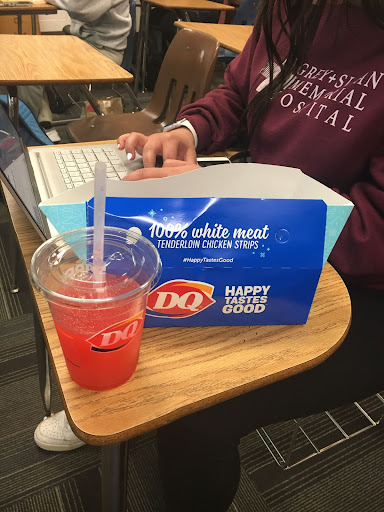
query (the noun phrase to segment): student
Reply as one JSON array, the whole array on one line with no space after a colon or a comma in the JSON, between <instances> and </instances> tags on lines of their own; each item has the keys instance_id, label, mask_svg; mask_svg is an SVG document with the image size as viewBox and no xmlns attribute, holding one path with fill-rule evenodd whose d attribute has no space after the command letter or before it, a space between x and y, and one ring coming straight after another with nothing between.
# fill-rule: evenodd
<instances>
[{"instance_id":1,"label":"student","mask_svg":"<svg viewBox=\"0 0 384 512\"><path fill-rule=\"evenodd\" d=\"M355 207L329 259L348 285L352 304L352 326L342 346L323 363L311 370L209 408L176 421L158 431L159 464L168 512L225 512L235 496L240 476L238 444L242 436L263 425L316 413L360 399L384 389L384 131L384 7L381 0L263 0L253 33L241 54L226 69L225 84L180 111L178 128L148 137L135 133L123 135L118 140L118 147L135 157L136 151L143 155L144 168L127 176L127 180L155 178L196 169L196 152L207 154L228 148L242 141L249 148L252 161L297 167L307 174L349 198ZM164 168L155 168L155 155L163 155Z\"/></svg>"},{"instance_id":2,"label":"student","mask_svg":"<svg viewBox=\"0 0 384 512\"><path fill-rule=\"evenodd\" d=\"M96 1L86 0L47 0L47 2L54 5L59 9L67 11L71 19L71 23L68 30L69 34L79 37L98 50L117 64L121 65L128 36L130 32L132 23L130 13L129 0L100 0Z\"/></svg>"},{"instance_id":3,"label":"student","mask_svg":"<svg viewBox=\"0 0 384 512\"><path fill-rule=\"evenodd\" d=\"M132 23L130 12L129 0L100 0L96 1L86 0L47 0L47 2L54 5L59 9L66 10L71 18L71 25L64 28L66 33L76 36L85 41L117 64L121 65ZM52 123L52 117L44 87L40 86L18 87L19 96L28 106L40 123Z\"/></svg>"}]
</instances>

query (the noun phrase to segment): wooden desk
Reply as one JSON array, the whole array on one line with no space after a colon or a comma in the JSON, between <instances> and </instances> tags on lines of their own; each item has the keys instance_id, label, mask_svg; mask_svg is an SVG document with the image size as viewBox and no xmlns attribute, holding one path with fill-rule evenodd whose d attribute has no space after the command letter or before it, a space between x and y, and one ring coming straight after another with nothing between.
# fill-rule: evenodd
<instances>
[{"instance_id":1,"label":"wooden desk","mask_svg":"<svg viewBox=\"0 0 384 512\"><path fill-rule=\"evenodd\" d=\"M253 26L247 25L220 24L210 23L187 22L183 21L175 21L175 26L179 28L187 28L200 31L215 37L219 42L221 46L239 54L244 47L253 30Z\"/></svg>"},{"instance_id":2,"label":"wooden desk","mask_svg":"<svg viewBox=\"0 0 384 512\"><path fill-rule=\"evenodd\" d=\"M0 85L7 86L10 99L10 116L16 126L18 119L17 86L25 85L74 84L83 84L85 93L96 112L99 112L99 107L88 89L87 84L98 83L131 82L134 78L131 74L78 37L67 35L20 35L0 34Z\"/></svg>"},{"instance_id":3,"label":"wooden desk","mask_svg":"<svg viewBox=\"0 0 384 512\"><path fill-rule=\"evenodd\" d=\"M137 369L130 381L112 391L95 392L80 388L70 379L47 303L41 296L34 294L51 359L70 424L78 437L90 444L102 445L103 512L116 512L125 509L125 496L126 440L162 426L176 419L239 395L293 375L315 366L332 354L345 338L351 320L351 308L348 292L340 277L330 265L326 264L322 273L307 324L286 326L240 326L144 329L141 352ZM9 193L5 190L6 199L25 263L28 269L32 254L42 242ZM111 467L123 471L118 482L118 472L111 471ZM115 505L111 506L116 496L121 497Z\"/></svg>"},{"instance_id":4,"label":"wooden desk","mask_svg":"<svg viewBox=\"0 0 384 512\"><path fill-rule=\"evenodd\" d=\"M47 337L55 369L74 431L85 443L101 445L119 442L155 429L174 420L196 411L295 374L314 366L325 360L340 344L348 331L351 312L348 292L339 276L330 265L325 265L307 325L283 326L236 326L177 328L148 328L144 330L140 359L136 372L130 381L121 387L102 393L93 392L80 388L70 379L54 326L45 300L38 297L38 305ZM104 413L108 403L108 414ZM32 243L29 235L28 244Z\"/></svg>"},{"instance_id":5,"label":"wooden desk","mask_svg":"<svg viewBox=\"0 0 384 512\"><path fill-rule=\"evenodd\" d=\"M12 0L0 0L0 15L16 15L18 18L18 34L22 34L22 15L31 15L32 25L32 34L36 34L36 16L40 14L53 14L57 13L57 9L55 6L48 3L43 0L27 0L33 5L10 5L6 6L5 4L12 4ZM15 0L14 4L18 2Z\"/></svg>"},{"instance_id":6,"label":"wooden desk","mask_svg":"<svg viewBox=\"0 0 384 512\"><path fill-rule=\"evenodd\" d=\"M136 67L134 89L134 93L137 94L140 82L144 93L145 86L146 64L149 30L149 19L151 7L160 7L174 11L179 19L184 19L189 22L188 10L201 11L231 11L235 10L235 6L218 3L218 2L207 0L142 0L141 5L141 12L139 30L137 44Z\"/></svg>"}]
</instances>

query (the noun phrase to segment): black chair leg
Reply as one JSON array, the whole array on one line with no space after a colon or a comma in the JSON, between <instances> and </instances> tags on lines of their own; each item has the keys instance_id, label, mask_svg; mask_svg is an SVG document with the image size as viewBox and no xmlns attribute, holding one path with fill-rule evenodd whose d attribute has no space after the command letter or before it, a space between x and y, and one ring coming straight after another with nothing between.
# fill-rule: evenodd
<instances>
[{"instance_id":1,"label":"black chair leg","mask_svg":"<svg viewBox=\"0 0 384 512\"><path fill-rule=\"evenodd\" d=\"M10 293L14 294L18 293L19 289L17 282L17 275L16 277L18 258L18 250L16 241L12 232L11 234L9 244L9 253L10 275L11 282L10 287Z\"/></svg>"},{"instance_id":2,"label":"black chair leg","mask_svg":"<svg viewBox=\"0 0 384 512\"><path fill-rule=\"evenodd\" d=\"M123 84L129 95L131 100L139 111L143 110L143 108L136 96L132 90L128 83L125 83Z\"/></svg>"},{"instance_id":3,"label":"black chair leg","mask_svg":"<svg viewBox=\"0 0 384 512\"><path fill-rule=\"evenodd\" d=\"M102 446L101 453L102 492L102 512L127 512L127 484L128 462L128 457L129 445L127 441L112 445Z\"/></svg>"},{"instance_id":4,"label":"black chair leg","mask_svg":"<svg viewBox=\"0 0 384 512\"><path fill-rule=\"evenodd\" d=\"M49 417L51 414L51 382L49 358L45 340L37 310L37 307L34 303L33 315L34 313L34 323L35 335L36 351L38 367L38 372L40 391L41 396L45 413L45 417Z\"/></svg>"}]
</instances>

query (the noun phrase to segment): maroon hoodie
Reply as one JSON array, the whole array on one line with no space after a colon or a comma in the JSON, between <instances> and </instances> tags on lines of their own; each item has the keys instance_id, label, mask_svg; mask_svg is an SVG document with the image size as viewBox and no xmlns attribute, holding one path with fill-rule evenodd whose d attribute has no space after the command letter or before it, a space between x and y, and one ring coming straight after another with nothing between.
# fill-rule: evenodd
<instances>
[{"instance_id":1,"label":"maroon hoodie","mask_svg":"<svg viewBox=\"0 0 384 512\"><path fill-rule=\"evenodd\" d=\"M355 206L329 259L347 282L384 289L384 32L367 17L362 8L337 6L329 19L324 15L305 63L299 73L274 100L263 120L252 133L240 121L243 111L268 75L263 69L267 62L264 36L258 40L252 34L241 54L229 65L225 74L225 83L209 93L203 99L181 109L179 118L185 117L193 124L198 136L197 152L208 154L231 147L243 137L245 142L248 137L252 161L256 162L296 167L315 179L336 190L352 201Z\"/></svg>"}]
</instances>

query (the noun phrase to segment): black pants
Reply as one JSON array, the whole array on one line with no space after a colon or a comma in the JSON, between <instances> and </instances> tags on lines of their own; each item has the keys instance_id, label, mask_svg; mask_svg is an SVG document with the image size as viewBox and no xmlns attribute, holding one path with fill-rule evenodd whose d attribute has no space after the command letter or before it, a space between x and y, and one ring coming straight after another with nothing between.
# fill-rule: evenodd
<instances>
[{"instance_id":1,"label":"black pants","mask_svg":"<svg viewBox=\"0 0 384 512\"><path fill-rule=\"evenodd\" d=\"M201 411L174 422L158 431L159 465L168 512L225 512L234 498L240 478L240 464L238 450L239 439L259 427L328 410L369 396L384 389L384 291L350 288L352 306L352 325L347 337L341 346L327 361L308 371Z\"/></svg>"}]
</instances>

